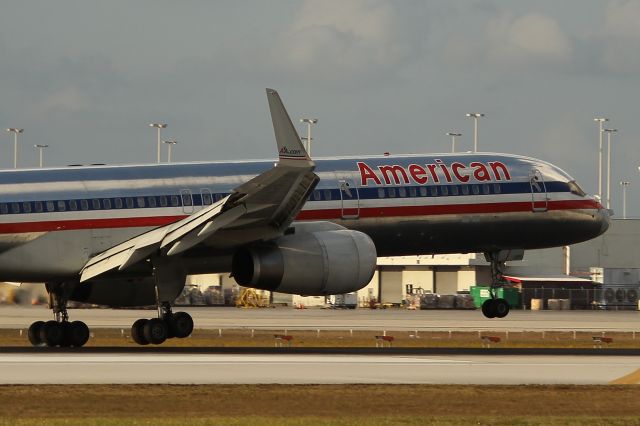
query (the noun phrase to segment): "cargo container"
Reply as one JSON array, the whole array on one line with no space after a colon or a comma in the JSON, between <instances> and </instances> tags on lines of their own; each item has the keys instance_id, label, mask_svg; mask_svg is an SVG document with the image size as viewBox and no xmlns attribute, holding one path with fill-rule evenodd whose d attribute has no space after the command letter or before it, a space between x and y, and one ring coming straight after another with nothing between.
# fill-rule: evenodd
<instances>
[{"instance_id":1,"label":"cargo container","mask_svg":"<svg viewBox=\"0 0 640 426\"><path fill-rule=\"evenodd\" d=\"M506 300L512 308L520 306L520 294L519 289L511 287L503 287L495 289L497 298L501 298ZM490 287L482 286L470 286L470 293L472 296L476 307L481 307L484 302L490 298Z\"/></svg>"}]
</instances>

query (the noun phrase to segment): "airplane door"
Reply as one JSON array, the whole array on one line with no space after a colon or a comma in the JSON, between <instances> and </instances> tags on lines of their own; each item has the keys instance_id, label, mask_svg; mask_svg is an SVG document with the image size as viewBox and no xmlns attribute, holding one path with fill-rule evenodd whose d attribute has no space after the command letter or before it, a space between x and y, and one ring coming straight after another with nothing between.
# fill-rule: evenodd
<instances>
[{"instance_id":1,"label":"airplane door","mask_svg":"<svg viewBox=\"0 0 640 426\"><path fill-rule=\"evenodd\" d=\"M201 189L202 208L206 208L207 207L213 203L213 199L211 191L208 189Z\"/></svg>"},{"instance_id":2,"label":"airplane door","mask_svg":"<svg viewBox=\"0 0 640 426\"><path fill-rule=\"evenodd\" d=\"M538 169L532 169L530 176L530 185L532 197L532 212L544 212L548 210L548 198L547 194L546 185L543 177L541 173Z\"/></svg>"},{"instance_id":3,"label":"airplane door","mask_svg":"<svg viewBox=\"0 0 640 426\"><path fill-rule=\"evenodd\" d=\"M190 214L194 212L194 206L193 199L191 191L187 189L182 189L181 192L182 204L183 212L187 214Z\"/></svg>"},{"instance_id":4,"label":"airplane door","mask_svg":"<svg viewBox=\"0 0 640 426\"><path fill-rule=\"evenodd\" d=\"M348 179L339 179L341 201L342 219L357 219L359 216L359 194L358 189L352 179Z\"/></svg>"}]
</instances>

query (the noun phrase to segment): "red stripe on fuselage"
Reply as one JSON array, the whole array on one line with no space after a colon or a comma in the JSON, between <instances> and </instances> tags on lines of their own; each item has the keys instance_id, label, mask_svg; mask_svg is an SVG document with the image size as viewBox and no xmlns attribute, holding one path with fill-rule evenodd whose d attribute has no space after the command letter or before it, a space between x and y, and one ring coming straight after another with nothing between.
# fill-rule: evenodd
<instances>
[{"instance_id":1,"label":"red stripe on fuselage","mask_svg":"<svg viewBox=\"0 0 640 426\"><path fill-rule=\"evenodd\" d=\"M30 222L0 223L0 234L7 234L72 230L163 226L178 221L188 215L178 215L176 216L159 216L97 219L84 219ZM367 207L359 209L359 217L363 218L384 217L388 218L453 214L482 214L520 212L528 212L532 210L532 202L511 202L509 203L498 203L410 206ZM563 210L598 209L598 203L591 200L568 200L564 201L548 201L548 210ZM342 209L304 210L297 216L296 220L331 220L340 219L342 215ZM348 207L347 211L356 211Z\"/></svg>"},{"instance_id":2,"label":"red stripe on fuselage","mask_svg":"<svg viewBox=\"0 0 640 426\"><path fill-rule=\"evenodd\" d=\"M95 229L114 228L145 227L154 227L163 226L169 224L186 217L186 215L178 216L163 216L141 217L118 218L96 219L84 219L30 222L4 223L0 223L0 234L58 231L69 230Z\"/></svg>"},{"instance_id":3,"label":"red stripe on fuselage","mask_svg":"<svg viewBox=\"0 0 640 426\"><path fill-rule=\"evenodd\" d=\"M522 212L532 212L532 202L511 202L505 203L463 204L445 205L399 206L360 208L359 218L380 217L401 217L458 214L480 214ZM547 205L548 210L598 209L597 203L589 200L568 200L566 201L549 201ZM297 220L339 219L342 213L342 209L315 210L303 211L298 215ZM349 206L344 210L356 212L357 208ZM544 201L536 202L537 207L544 207Z\"/></svg>"}]
</instances>

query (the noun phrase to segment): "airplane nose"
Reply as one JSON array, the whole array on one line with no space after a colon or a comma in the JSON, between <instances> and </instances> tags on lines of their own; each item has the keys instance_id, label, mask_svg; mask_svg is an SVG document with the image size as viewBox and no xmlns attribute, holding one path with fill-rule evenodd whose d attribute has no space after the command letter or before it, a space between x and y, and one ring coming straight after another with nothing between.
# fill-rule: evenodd
<instances>
[{"instance_id":1,"label":"airplane nose","mask_svg":"<svg viewBox=\"0 0 640 426\"><path fill-rule=\"evenodd\" d=\"M611 211L605 208L601 208L600 210L599 208L597 215L598 215L597 220L600 224L600 230L598 234L599 235L601 235L607 231L610 225L611 215Z\"/></svg>"}]
</instances>

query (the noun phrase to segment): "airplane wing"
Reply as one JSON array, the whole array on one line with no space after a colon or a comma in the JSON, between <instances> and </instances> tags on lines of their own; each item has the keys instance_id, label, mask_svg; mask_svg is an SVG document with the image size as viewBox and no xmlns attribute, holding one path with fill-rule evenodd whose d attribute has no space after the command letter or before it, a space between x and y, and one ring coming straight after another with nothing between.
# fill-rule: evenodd
<instances>
[{"instance_id":1,"label":"airplane wing","mask_svg":"<svg viewBox=\"0 0 640 426\"><path fill-rule=\"evenodd\" d=\"M320 179L313 171L315 166L305 150L277 91L267 88L267 96L280 158L274 167L234 189L231 194L215 203L177 222L151 230L115 246L91 258L82 269L80 281L83 282L114 269L122 270L154 255L174 256L200 244L213 242L216 247L231 248L247 242L272 239L282 235L299 212ZM219 243L215 242L220 233L226 235Z\"/></svg>"}]
</instances>

